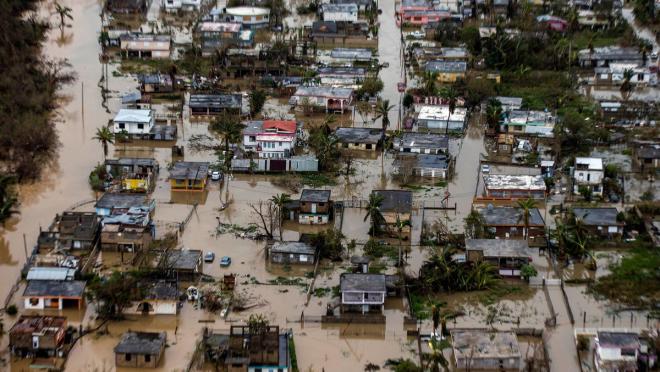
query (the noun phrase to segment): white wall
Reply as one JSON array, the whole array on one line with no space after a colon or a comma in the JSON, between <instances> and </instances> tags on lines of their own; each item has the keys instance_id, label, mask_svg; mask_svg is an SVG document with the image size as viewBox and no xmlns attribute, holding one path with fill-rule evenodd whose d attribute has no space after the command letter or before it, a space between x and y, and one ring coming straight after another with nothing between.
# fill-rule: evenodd
<instances>
[{"instance_id":1,"label":"white wall","mask_svg":"<svg viewBox=\"0 0 660 372\"><path fill-rule=\"evenodd\" d=\"M122 130L126 130L130 134L149 134L153 126L153 118L152 121L148 123L123 122L114 121L114 132L117 133L121 132ZM139 124L142 124L142 129L139 128ZM123 123L124 128L119 127Z\"/></svg>"}]
</instances>

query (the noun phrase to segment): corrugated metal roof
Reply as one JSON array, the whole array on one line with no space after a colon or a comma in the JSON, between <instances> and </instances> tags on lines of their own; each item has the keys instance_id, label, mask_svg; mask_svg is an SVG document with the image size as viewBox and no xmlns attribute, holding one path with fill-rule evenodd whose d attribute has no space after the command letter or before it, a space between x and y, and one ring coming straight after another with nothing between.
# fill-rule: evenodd
<instances>
[{"instance_id":1,"label":"corrugated metal roof","mask_svg":"<svg viewBox=\"0 0 660 372\"><path fill-rule=\"evenodd\" d=\"M75 276L75 272L76 270L68 268L58 267L32 267L28 272L27 276L27 280L73 280Z\"/></svg>"}]
</instances>

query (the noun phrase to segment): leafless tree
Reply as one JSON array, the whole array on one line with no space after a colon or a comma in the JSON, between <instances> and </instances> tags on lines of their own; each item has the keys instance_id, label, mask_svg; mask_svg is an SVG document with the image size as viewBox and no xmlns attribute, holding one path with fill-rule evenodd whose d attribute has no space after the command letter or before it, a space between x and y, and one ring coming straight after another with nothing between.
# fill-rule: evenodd
<instances>
[{"instance_id":1,"label":"leafless tree","mask_svg":"<svg viewBox=\"0 0 660 372\"><path fill-rule=\"evenodd\" d=\"M265 201L261 200L256 203L252 203L248 204L252 211L252 212L258 220L256 223L260 228L265 236L269 239L273 239L273 233L274 229L277 225L277 206L270 200Z\"/></svg>"}]
</instances>

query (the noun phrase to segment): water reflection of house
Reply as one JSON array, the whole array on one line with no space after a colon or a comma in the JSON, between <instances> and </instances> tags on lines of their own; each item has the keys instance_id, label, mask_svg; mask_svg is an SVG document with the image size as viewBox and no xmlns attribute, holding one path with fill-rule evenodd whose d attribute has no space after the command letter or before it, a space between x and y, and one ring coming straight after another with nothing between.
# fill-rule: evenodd
<instances>
[{"instance_id":1,"label":"water reflection of house","mask_svg":"<svg viewBox=\"0 0 660 372\"><path fill-rule=\"evenodd\" d=\"M135 192L151 192L155 186L155 182L159 169L158 163L155 159L145 158L120 158L118 159L106 159L105 162L106 171L112 175L113 179L120 182L122 191Z\"/></svg>"},{"instance_id":2,"label":"water reflection of house","mask_svg":"<svg viewBox=\"0 0 660 372\"><path fill-rule=\"evenodd\" d=\"M188 105L190 110L190 115L202 115L206 116L211 115L219 115L224 113L231 114L240 114L242 107L242 96L239 94L191 94Z\"/></svg>"},{"instance_id":3,"label":"water reflection of house","mask_svg":"<svg viewBox=\"0 0 660 372\"><path fill-rule=\"evenodd\" d=\"M56 252L76 250L85 251L91 251L98 243L100 223L100 218L95 212L78 212L68 211L57 215L48 230L40 231L37 243L37 246L40 253Z\"/></svg>"},{"instance_id":4,"label":"water reflection of house","mask_svg":"<svg viewBox=\"0 0 660 372\"><path fill-rule=\"evenodd\" d=\"M615 208L573 208L572 211L576 219L580 221L584 227L586 227L593 236L598 237L607 237L611 238L615 237L619 237L623 234L623 230L625 223L618 220L618 210Z\"/></svg>"},{"instance_id":5,"label":"water reflection of house","mask_svg":"<svg viewBox=\"0 0 660 372\"><path fill-rule=\"evenodd\" d=\"M211 332L207 329L204 330L203 343L206 360L212 361L224 371L239 372L274 371L290 371L291 365L289 338L293 337L288 332L280 333L279 327L267 325L256 327L251 327L247 325L232 325L228 334Z\"/></svg>"},{"instance_id":6,"label":"water reflection of house","mask_svg":"<svg viewBox=\"0 0 660 372\"><path fill-rule=\"evenodd\" d=\"M475 330L451 330L453 354L456 367L460 370L491 371L497 370L503 372L519 372L523 366L523 360L516 334L512 332L500 331L502 332L473 329Z\"/></svg>"},{"instance_id":7,"label":"water reflection of house","mask_svg":"<svg viewBox=\"0 0 660 372\"><path fill-rule=\"evenodd\" d=\"M133 34L125 34L120 37L120 47L122 56L126 58L149 59L166 59L170 57L172 41L170 35L159 35L137 34L131 33Z\"/></svg>"},{"instance_id":8,"label":"water reflection of house","mask_svg":"<svg viewBox=\"0 0 660 372\"><path fill-rule=\"evenodd\" d=\"M202 250L193 250L184 249L180 250L172 250L165 253L164 254L160 261L159 267L167 271L171 277L175 277L182 281L192 281L199 277L203 273L202 254Z\"/></svg>"},{"instance_id":9,"label":"water reflection of house","mask_svg":"<svg viewBox=\"0 0 660 372\"><path fill-rule=\"evenodd\" d=\"M172 191L203 191L206 186L208 175L209 163L205 162L188 162L178 161L171 167L169 178Z\"/></svg>"},{"instance_id":10,"label":"water reflection of house","mask_svg":"<svg viewBox=\"0 0 660 372\"><path fill-rule=\"evenodd\" d=\"M9 331L9 347L12 354L22 356L28 355L37 356L54 356L64 345L67 322L66 317L56 316L30 316L22 315Z\"/></svg>"},{"instance_id":11,"label":"water reflection of house","mask_svg":"<svg viewBox=\"0 0 660 372\"><path fill-rule=\"evenodd\" d=\"M72 307L81 309L84 303L84 293L86 281L58 280L32 280L28 282L23 294L24 305L25 309L55 309L59 310Z\"/></svg>"},{"instance_id":12,"label":"water reflection of house","mask_svg":"<svg viewBox=\"0 0 660 372\"><path fill-rule=\"evenodd\" d=\"M466 239L465 243L466 255L468 261L473 263L484 262L488 262L498 269L499 275L520 277L520 268L531 261L531 253L527 240L497 239Z\"/></svg>"},{"instance_id":13,"label":"water reflection of house","mask_svg":"<svg viewBox=\"0 0 660 372\"><path fill-rule=\"evenodd\" d=\"M386 280L386 276L383 274L342 273L340 279L341 303L341 309L343 313L358 312L364 314L372 312L379 313L383 311L387 291Z\"/></svg>"},{"instance_id":14,"label":"water reflection of house","mask_svg":"<svg viewBox=\"0 0 660 372\"><path fill-rule=\"evenodd\" d=\"M598 331L595 340L595 344L594 361L597 372L635 372L639 370L638 361L640 354L641 345L638 334L626 332L612 332Z\"/></svg>"},{"instance_id":15,"label":"water reflection of house","mask_svg":"<svg viewBox=\"0 0 660 372\"><path fill-rule=\"evenodd\" d=\"M295 107L304 107L306 104L313 108L320 108L327 112L334 112L343 113L345 110L350 109L353 103L353 89L349 88L338 88L330 86L300 86L289 100L289 104Z\"/></svg>"},{"instance_id":16,"label":"water reflection of house","mask_svg":"<svg viewBox=\"0 0 660 372\"><path fill-rule=\"evenodd\" d=\"M149 315L176 315L178 311L179 290L175 282L161 281L154 281L139 286L140 291L144 294L139 300L133 302L132 307L124 312L131 313Z\"/></svg>"},{"instance_id":17,"label":"water reflection of house","mask_svg":"<svg viewBox=\"0 0 660 372\"><path fill-rule=\"evenodd\" d=\"M366 150L375 151L378 147L383 139L384 133L382 129L368 128L349 128L341 127L336 129L333 135L338 139L337 146L341 148L355 150Z\"/></svg>"},{"instance_id":18,"label":"water reflection of house","mask_svg":"<svg viewBox=\"0 0 660 372\"><path fill-rule=\"evenodd\" d=\"M122 335L120 342L114 347L115 361L116 367L137 368L157 368L164 351L166 344L167 336L166 332L136 332L128 331Z\"/></svg>"},{"instance_id":19,"label":"water reflection of house","mask_svg":"<svg viewBox=\"0 0 660 372\"><path fill-rule=\"evenodd\" d=\"M526 227L528 229L527 233L529 244L533 246L543 245L545 242L545 226L543 218L537 208L533 208L529 210L528 224L525 226L524 210L520 208L510 207L494 207L489 205L488 207L474 209L480 214L484 221L485 226L498 238L503 239L523 239Z\"/></svg>"},{"instance_id":20,"label":"water reflection of house","mask_svg":"<svg viewBox=\"0 0 660 372\"><path fill-rule=\"evenodd\" d=\"M317 248L305 242L283 241L277 241L268 245L267 249L269 258L272 263L285 264L307 264L312 265L316 262Z\"/></svg>"}]
</instances>

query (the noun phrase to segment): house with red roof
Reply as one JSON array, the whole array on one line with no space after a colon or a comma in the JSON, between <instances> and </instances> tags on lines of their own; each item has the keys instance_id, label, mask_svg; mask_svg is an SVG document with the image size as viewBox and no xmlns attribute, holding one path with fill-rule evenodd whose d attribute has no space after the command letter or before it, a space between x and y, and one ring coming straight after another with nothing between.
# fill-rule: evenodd
<instances>
[{"instance_id":1,"label":"house with red roof","mask_svg":"<svg viewBox=\"0 0 660 372\"><path fill-rule=\"evenodd\" d=\"M264 120L262 121L252 121L245 123L246 127L243 131L243 147L245 151L252 151L258 154L258 158L287 158L293 155L299 132L296 120Z\"/></svg>"}]
</instances>

